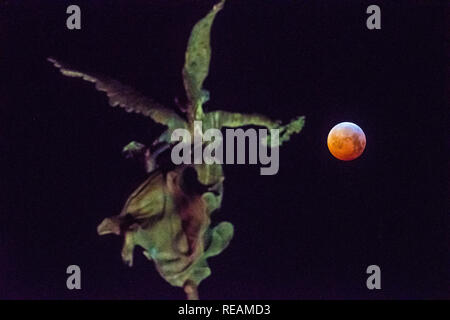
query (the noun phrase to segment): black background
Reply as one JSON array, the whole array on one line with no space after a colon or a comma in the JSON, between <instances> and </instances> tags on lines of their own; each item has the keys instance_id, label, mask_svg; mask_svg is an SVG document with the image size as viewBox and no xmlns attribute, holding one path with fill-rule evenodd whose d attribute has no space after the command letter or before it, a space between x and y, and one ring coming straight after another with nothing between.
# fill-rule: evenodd
<instances>
[{"instance_id":1,"label":"black background","mask_svg":"<svg viewBox=\"0 0 450 320\"><path fill-rule=\"evenodd\" d=\"M274 176L260 176L258 166L226 165L225 199L222 211L213 217L213 224L225 220L234 223L236 232L229 249L209 261L213 274L199 287L202 299L333 299L448 298L448 245L446 139L444 40L444 7L438 1L228 1L213 25L211 70L204 87L211 91L211 99L205 108L261 113L286 121L297 115L306 115L305 129L280 149L280 172ZM98 237L95 226L105 217L118 213L128 195L145 177L140 168L121 157L121 148L131 140L150 142L162 131L151 120L108 107L106 96L81 80L64 77L45 60L49 55L83 69L103 73L135 87L166 105L174 106L173 97L184 97L181 74L186 44L192 25L208 11L213 1L63 1L3 1L0 5L0 136L1 155L0 254L0 299L183 299L184 293L166 283L137 249L133 268L126 267L119 257L123 239L113 236ZM353 162L342 162L331 157L326 145L327 132L340 121L355 121L368 136L365 153ZM382 267L382 291L369 291L366 287L366 268L373 263ZM66 287L66 267L74 263L82 268L82 291L69 291ZM70 31L65 27L68 4L79 4L82 11L82 30ZM366 28L366 7L378 3L382 12L382 29L371 31Z\"/></svg>"}]
</instances>

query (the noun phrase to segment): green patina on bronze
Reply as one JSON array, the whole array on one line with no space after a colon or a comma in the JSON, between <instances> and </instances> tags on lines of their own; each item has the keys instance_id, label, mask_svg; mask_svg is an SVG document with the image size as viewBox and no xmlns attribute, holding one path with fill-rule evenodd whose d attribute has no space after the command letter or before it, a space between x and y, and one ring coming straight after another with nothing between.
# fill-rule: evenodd
<instances>
[{"instance_id":1,"label":"green patina on bronze","mask_svg":"<svg viewBox=\"0 0 450 320\"><path fill-rule=\"evenodd\" d=\"M211 229L211 214L220 208L222 199L224 175L221 164L182 165L164 169L156 166L156 156L145 153L147 146L133 141L124 148L124 153L132 156L145 154L149 177L129 197L119 215L104 219L98 227L98 233L102 235L111 233L124 236L124 245L122 251L122 258L128 265L132 265L135 245L142 247L145 256L154 263L161 276L173 286L183 287L189 299L198 299L197 286L212 273L207 263L207 258L220 254L228 245L234 233L232 223L222 222ZM196 23L191 32L187 47L182 75L188 103L182 109L184 117L117 81L100 75L78 71L51 58L48 59L66 76L77 77L95 83L97 89L106 92L111 106L119 106L130 112L140 113L167 127L166 131L154 142L170 144L171 133L178 128L184 128L193 133L194 121L202 121L203 131L211 128L236 127L251 125L280 129L280 144L289 140L291 135L300 132L304 124L304 117L298 117L283 127L280 122L259 114L244 114L221 111L203 112L203 104L209 100L209 92L203 88L203 83L208 74L211 55L210 33L213 22L218 12L223 8L225 0L216 4L206 16Z\"/></svg>"}]
</instances>

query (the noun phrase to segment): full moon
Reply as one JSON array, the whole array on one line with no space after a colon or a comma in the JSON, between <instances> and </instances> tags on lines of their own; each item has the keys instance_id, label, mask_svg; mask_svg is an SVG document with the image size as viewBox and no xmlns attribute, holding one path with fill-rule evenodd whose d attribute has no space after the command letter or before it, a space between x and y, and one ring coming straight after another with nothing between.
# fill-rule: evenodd
<instances>
[{"instance_id":1,"label":"full moon","mask_svg":"<svg viewBox=\"0 0 450 320\"><path fill-rule=\"evenodd\" d=\"M327 142L328 147L332 155L336 158L340 160L347 161L353 160L359 157L363 152L365 148L366 144L366 137L362 129L357 125L353 123L349 122L343 122L334 126L330 131L328 135Z\"/></svg>"}]
</instances>

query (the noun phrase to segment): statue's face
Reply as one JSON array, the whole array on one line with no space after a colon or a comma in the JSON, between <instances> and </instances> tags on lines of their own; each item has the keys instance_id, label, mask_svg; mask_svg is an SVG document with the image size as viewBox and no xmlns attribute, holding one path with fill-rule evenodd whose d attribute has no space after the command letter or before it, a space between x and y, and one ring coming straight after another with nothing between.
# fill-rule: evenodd
<instances>
[{"instance_id":1,"label":"statue's face","mask_svg":"<svg viewBox=\"0 0 450 320\"><path fill-rule=\"evenodd\" d=\"M210 94L208 90L202 89L202 104L204 104L210 100Z\"/></svg>"},{"instance_id":2,"label":"statue's face","mask_svg":"<svg viewBox=\"0 0 450 320\"><path fill-rule=\"evenodd\" d=\"M202 120L203 118L203 109L201 104L200 104L195 108L194 115L194 119L197 120Z\"/></svg>"},{"instance_id":3,"label":"statue's face","mask_svg":"<svg viewBox=\"0 0 450 320\"><path fill-rule=\"evenodd\" d=\"M200 120L202 119L204 114L203 109L203 105L207 102L209 101L210 97L209 91L205 90L202 90L201 95L201 96L195 107L194 114L195 121L196 120Z\"/></svg>"}]
</instances>

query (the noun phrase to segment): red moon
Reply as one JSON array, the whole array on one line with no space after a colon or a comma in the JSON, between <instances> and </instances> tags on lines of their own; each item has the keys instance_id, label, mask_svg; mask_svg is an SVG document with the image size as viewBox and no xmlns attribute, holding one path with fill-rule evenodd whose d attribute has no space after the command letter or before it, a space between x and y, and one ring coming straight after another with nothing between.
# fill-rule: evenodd
<instances>
[{"instance_id":1,"label":"red moon","mask_svg":"<svg viewBox=\"0 0 450 320\"><path fill-rule=\"evenodd\" d=\"M353 160L359 157L363 152L365 148L366 144L366 137L362 129L357 125L353 123L349 122L342 122L333 127L328 134L327 143L329 150L334 157L340 160L347 161Z\"/></svg>"}]
</instances>

